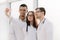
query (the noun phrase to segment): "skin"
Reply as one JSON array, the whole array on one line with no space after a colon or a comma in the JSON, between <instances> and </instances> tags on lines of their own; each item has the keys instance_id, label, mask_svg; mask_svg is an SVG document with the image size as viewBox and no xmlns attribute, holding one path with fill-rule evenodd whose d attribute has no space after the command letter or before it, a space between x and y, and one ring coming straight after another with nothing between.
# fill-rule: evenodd
<instances>
[{"instance_id":1,"label":"skin","mask_svg":"<svg viewBox=\"0 0 60 40\"><path fill-rule=\"evenodd\" d=\"M25 16L27 12L27 8L25 7L20 7L19 12L20 15L19 16L20 19L23 20L25 19Z\"/></svg>"},{"instance_id":2,"label":"skin","mask_svg":"<svg viewBox=\"0 0 60 40\"><path fill-rule=\"evenodd\" d=\"M38 24L39 26L38 21L39 19L40 21L41 22L44 18L44 12L42 12L38 9L34 11L36 12L34 13L36 22L37 24L36 23L38 29Z\"/></svg>"},{"instance_id":3,"label":"skin","mask_svg":"<svg viewBox=\"0 0 60 40\"><path fill-rule=\"evenodd\" d=\"M6 8L5 11L5 15L8 17L10 17L11 13L10 14L11 10L10 8Z\"/></svg>"},{"instance_id":4,"label":"skin","mask_svg":"<svg viewBox=\"0 0 60 40\"><path fill-rule=\"evenodd\" d=\"M33 14L30 12L28 15L28 19L32 25L33 19Z\"/></svg>"},{"instance_id":5,"label":"skin","mask_svg":"<svg viewBox=\"0 0 60 40\"><path fill-rule=\"evenodd\" d=\"M38 19L43 20L44 16L44 12L42 12L38 9L36 10L35 11L35 18Z\"/></svg>"},{"instance_id":6,"label":"skin","mask_svg":"<svg viewBox=\"0 0 60 40\"><path fill-rule=\"evenodd\" d=\"M28 11L26 7L21 7L19 8L19 12L20 16L19 14L19 19L21 19L23 21L25 18L25 16ZM5 11L5 15L8 17L12 16L11 15L11 9L10 8L6 8Z\"/></svg>"}]
</instances>

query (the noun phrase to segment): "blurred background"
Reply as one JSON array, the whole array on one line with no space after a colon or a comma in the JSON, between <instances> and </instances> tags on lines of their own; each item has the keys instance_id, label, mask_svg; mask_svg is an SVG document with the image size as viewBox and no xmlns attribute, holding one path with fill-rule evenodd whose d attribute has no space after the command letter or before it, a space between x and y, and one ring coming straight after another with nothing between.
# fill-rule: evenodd
<instances>
[{"instance_id":1,"label":"blurred background","mask_svg":"<svg viewBox=\"0 0 60 40\"><path fill-rule=\"evenodd\" d=\"M19 7L19 5L23 4L23 3L28 5L28 11L33 10L38 7L44 7L46 10L46 16L45 17L49 19L53 24L54 28L53 26L53 40L60 40L60 7L59 3L60 5L60 0L1 0L0 3L0 40L8 40L8 31L9 33L8 29L9 27L7 26L9 26L8 22L9 24L9 19L6 18L5 13L5 8L11 8L11 16L14 18L18 18L19 12L18 13Z\"/></svg>"}]
</instances>

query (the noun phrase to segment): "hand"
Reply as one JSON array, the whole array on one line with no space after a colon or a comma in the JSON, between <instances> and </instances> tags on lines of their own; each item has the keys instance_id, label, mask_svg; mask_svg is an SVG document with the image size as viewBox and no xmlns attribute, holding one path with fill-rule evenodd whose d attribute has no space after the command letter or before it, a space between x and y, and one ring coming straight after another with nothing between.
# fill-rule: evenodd
<instances>
[{"instance_id":1,"label":"hand","mask_svg":"<svg viewBox=\"0 0 60 40\"><path fill-rule=\"evenodd\" d=\"M9 17L10 17L11 13L11 12L10 8L6 8L5 11L6 16Z\"/></svg>"}]
</instances>

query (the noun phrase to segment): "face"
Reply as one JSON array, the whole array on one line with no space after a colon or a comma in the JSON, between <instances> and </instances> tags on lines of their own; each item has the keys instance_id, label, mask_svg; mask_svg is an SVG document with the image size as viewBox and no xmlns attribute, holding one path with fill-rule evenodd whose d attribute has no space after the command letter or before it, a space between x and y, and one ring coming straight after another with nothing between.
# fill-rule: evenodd
<instances>
[{"instance_id":1,"label":"face","mask_svg":"<svg viewBox=\"0 0 60 40\"><path fill-rule=\"evenodd\" d=\"M42 13L38 8L36 11L35 9L35 16L36 18L40 18L43 14Z\"/></svg>"},{"instance_id":2,"label":"face","mask_svg":"<svg viewBox=\"0 0 60 40\"><path fill-rule=\"evenodd\" d=\"M21 17L24 18L27 12L27 8L25 7L20 7L19 12Z\"/></svg>"},{"instance_id":3,"label":"face","mask_svg":"<svg viewBox=\"0 0 60 40\"><path fill-rule=\"evenodd\" d=\"M28 19L31 23L33 20L33 15L31 11L28 15Z\"/></svg>"}]
</instances>

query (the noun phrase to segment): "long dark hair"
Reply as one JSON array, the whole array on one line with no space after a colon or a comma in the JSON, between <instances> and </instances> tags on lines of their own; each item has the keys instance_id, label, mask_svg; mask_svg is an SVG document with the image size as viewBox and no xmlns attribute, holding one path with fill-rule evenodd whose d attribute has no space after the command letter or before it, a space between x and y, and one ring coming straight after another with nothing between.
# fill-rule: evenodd
<instances>
[{"instance_id":1,"label":"long dark hair","mask_svg":"<svg viewBox=\"0 0 60 40\"><path fill-rule=\"evenodd\" d=\"M27 26L30 26L30 21L28 20L28 16L30 12L32 13L33 17L33 25L32 25L35 29L36 27L36 23L34 13L33 11L29 11L27 14L26 19Z\"/></svg>"}]
</instances>

